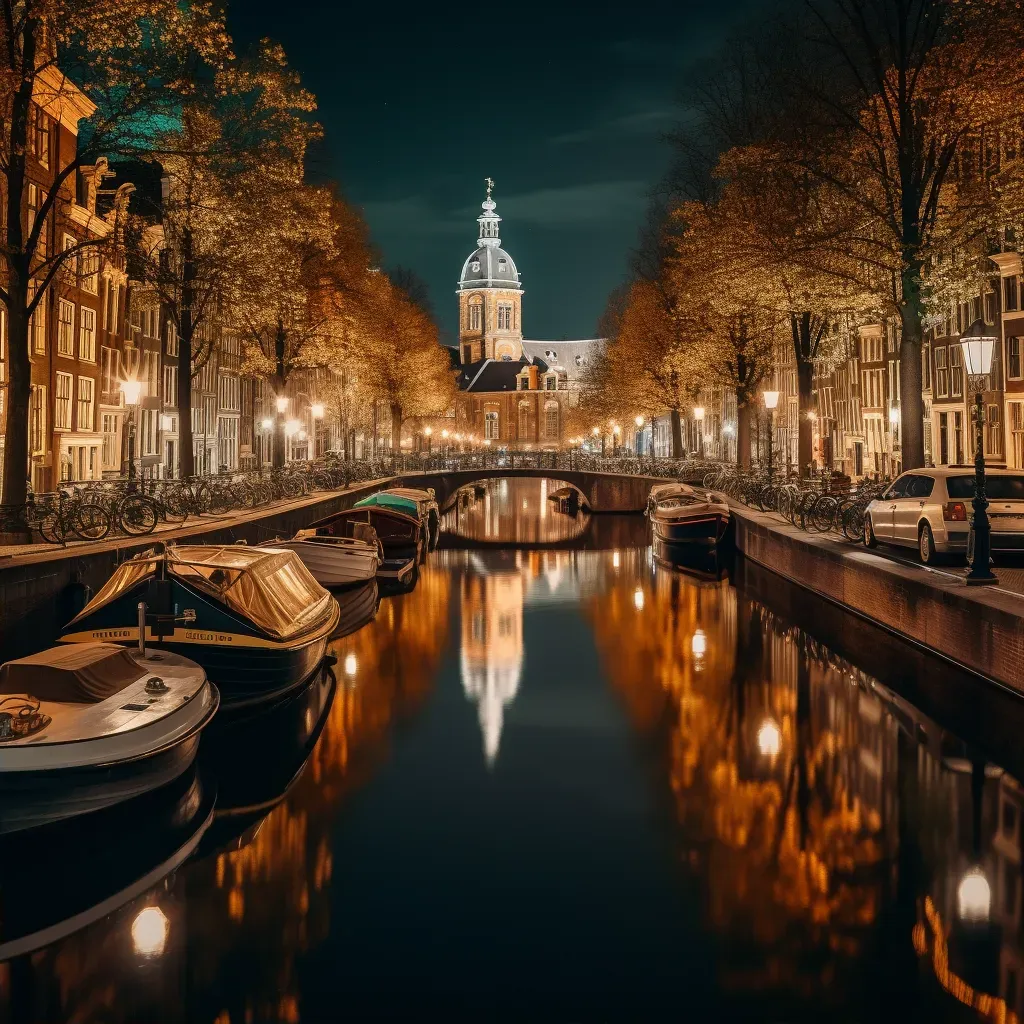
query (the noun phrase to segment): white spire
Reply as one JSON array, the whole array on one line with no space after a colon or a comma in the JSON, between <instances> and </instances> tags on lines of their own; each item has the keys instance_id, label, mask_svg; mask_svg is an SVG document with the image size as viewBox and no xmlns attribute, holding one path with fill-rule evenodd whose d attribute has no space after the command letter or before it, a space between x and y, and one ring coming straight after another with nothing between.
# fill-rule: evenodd
<instances>
[{"instance_id":1,"label":"white spire","mask_svg":"<svg viewBox=\"0 0 1024 1024\"><path fill-rule=\"evenodd\" d=\"M499 229L500 217L494 212L496 205L491 196L494 185L494 180L488 177L485 181L487 189L487 196L482 205L483 212L477 219L480 226L478 242L479 247L485 246L495 248L500 247Z\"/></svg>"}]
</instances>

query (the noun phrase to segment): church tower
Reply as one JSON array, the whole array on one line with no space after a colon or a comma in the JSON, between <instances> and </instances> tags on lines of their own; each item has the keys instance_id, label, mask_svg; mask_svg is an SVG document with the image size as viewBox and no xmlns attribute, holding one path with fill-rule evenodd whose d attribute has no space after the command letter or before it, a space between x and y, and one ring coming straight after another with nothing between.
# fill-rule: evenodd
<instances>
[{"instance_id":1,"label":"church tower","mask_svg":"<svg viewBox=\"0 0 1024 1024\"><path fill-rule=\"evenodd\" d=\"M518 361L523 357L521 315L522 289L517 269L510 256L500 247L499 226L501 219L496 212L496 204L491 197L494 182L487 178L487 198L482 204L482 213L477 219L479 226L478 246L465 262L458 286L460 309L460 353L463 366L485 359Z\"/></svg>"}]
</instances>

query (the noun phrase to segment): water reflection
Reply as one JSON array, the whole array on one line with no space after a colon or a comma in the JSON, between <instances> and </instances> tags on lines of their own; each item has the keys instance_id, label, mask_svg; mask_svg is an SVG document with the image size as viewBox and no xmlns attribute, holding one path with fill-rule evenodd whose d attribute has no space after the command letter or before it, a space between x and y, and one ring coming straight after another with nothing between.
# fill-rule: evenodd
<instances>
[{"instance_id":1,"label":"water reflection","mask_svg":"<svg viewBox=\"0 0 1024 1024\"><path fill-rule=\"evenodd\" d=\"M205 756L199 769L220 792L217 818L196 854L41 951L0 966L0 1021L278 1021L447 1017L547 1019L960 1020L1018 1021L1022 1006L1021 752L1013 707L991 721L973 682L813 605L808 609L781 580L664 565L647 546L616 542L606 550L491 548L463 541L430 555L411 594L383 598L374 621L335 643L337 687L268 717ZM154 836L175 832L172 822L151 814ZM830 629L828 647L795 621ZM103 845L112 865L126 853L120 841ZM916 687L950 700L909 700ZM4 928L14 906L2 884ZM130 835L146 834L147 816L139 814ZM986 740L1006 737L998 758Z\"/></svg>"}]
</instances>

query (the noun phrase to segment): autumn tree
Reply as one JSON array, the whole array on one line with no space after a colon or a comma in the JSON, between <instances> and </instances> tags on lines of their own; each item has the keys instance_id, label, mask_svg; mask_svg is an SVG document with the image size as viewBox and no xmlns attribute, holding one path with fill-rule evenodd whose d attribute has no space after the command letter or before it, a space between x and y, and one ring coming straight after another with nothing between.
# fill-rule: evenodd
<instances>
[{"instance_id":1,"label":"autumn tree","mask_svg":"<svg viewBox=\"0 0 1024 1024\"><path fill-rule=\"evenodd\" d=\"M321 130L308 116L315 108L315 100L302 86L280 46L263 39L247 57L226 61L210 87L186 103L174 124L158 138L163 187L160 194L139 205L134 248L139 279L154 286L177 332L180 369L177 382L181 476L194 474L191 412L192 382L208 362L217 340L217 321L231 314L229 303L265 294L252 274L279 273L288 262L284 252L293 233L291 218L300 215L306 150ZM329 233L325 204L316 213L322 234Z\"/></svg>"},{"instance_id":2,"label":"autumn tree","mask_svg":"<svg viewBox=\"0 0 1024 1024\"><path fill-rule=\"evenodd\" d=\"M368 402L387 402L390 410L392 452L397 455L400 449L402 425L409 418L444 415L453 404L455 397L455 378L447 353L438 342L437 328L427 312L385 274L379 271L369 275L363 294L350 303L345 314L357 356L360 386Z\"/></svg>"},{"instance_id":3,"label":"autumn tree","mask_svg":"<svg viewBox=\"0 0 1024 1024\"><path fill-rule=\"evenodd\" d=\"M67 248L48 244L47 235L61 206L75 202L77 172L106 156L138 157L152 152L154 125L176 114L181 102L224 62L228 49L227 35L212 2L197 0L187 5L169 0L0 0L0 50L0 172L6 206L2 253L4 275L0 295L8 314L9 413L6 426L3 502L16 505L25 501L30 387L29 322L59 272L84 249L102 244L100 239L88 239ZM56 152L35 216L26 217L28 187L34 173L28 156L35 151L37 126L33 104L52 111L59 108L77 113L81 121L76 153Z\"/></svg>"}]
</instances>

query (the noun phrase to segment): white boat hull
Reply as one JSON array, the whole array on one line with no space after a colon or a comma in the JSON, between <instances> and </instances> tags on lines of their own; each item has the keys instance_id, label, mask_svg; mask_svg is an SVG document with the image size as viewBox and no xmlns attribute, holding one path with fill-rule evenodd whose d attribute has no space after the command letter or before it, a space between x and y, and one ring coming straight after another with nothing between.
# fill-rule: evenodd
<instances>
[{"instance_id":1,"label":"white boat hull","mask_svg":"<svg viewBox=\"0 0 1024 1024\"><path fill-rule=\"evenodd\" d=\"M368 581L376 577L380 559L377 550L369 545L337 544L330 543L330 537L319 540L303 540L299 539L281 542L275 541L273 547L294 550L303 563L321 586L329 588L348 586Z\"/></svg>"}]
</instances>

